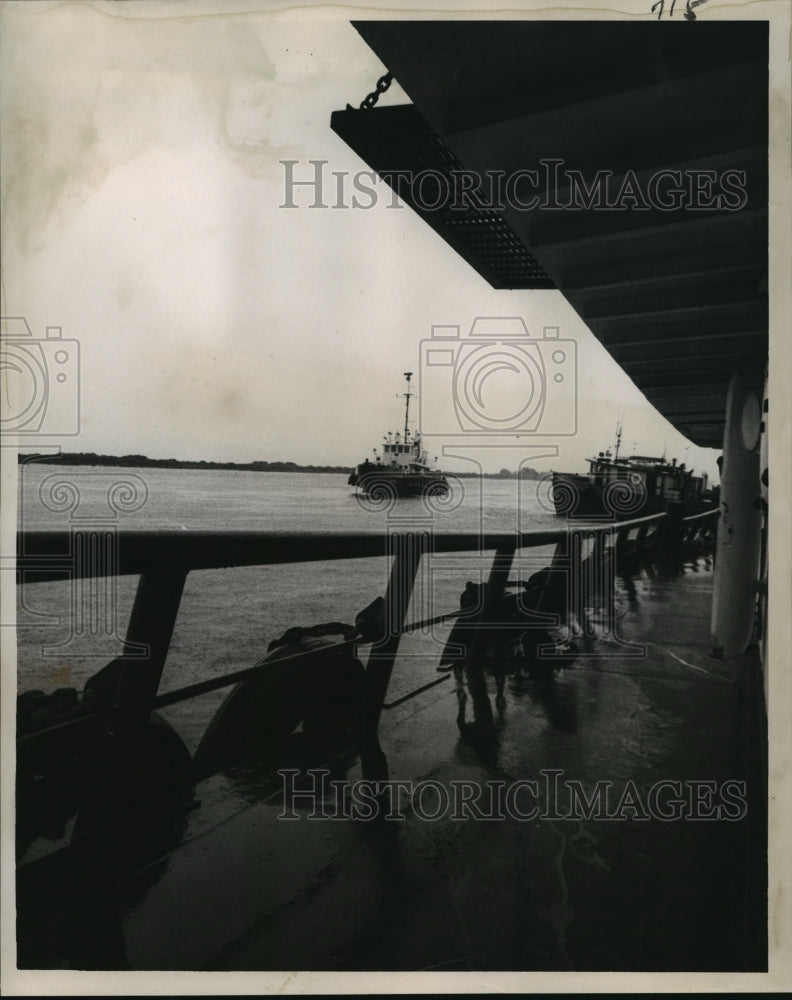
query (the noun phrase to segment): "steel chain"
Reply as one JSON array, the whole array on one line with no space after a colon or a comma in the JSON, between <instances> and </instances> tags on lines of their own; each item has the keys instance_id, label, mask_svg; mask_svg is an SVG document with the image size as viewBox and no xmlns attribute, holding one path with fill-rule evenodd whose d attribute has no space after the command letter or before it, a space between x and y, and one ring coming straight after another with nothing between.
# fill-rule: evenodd
<instances>
[{"instance_id":1,"label":"steel chain","mask_svg":"<svg viewBox=\"0 0 792 1000\"><path fill-rule=\"evenodd\" d=\"M387 91L391 84L393 79L393 73L388 73L379 78L376 85L376 89L367 95L361 103L359 108L367 110L372 108L377 102L380 95Z\"/></svg>"}]
</instances>

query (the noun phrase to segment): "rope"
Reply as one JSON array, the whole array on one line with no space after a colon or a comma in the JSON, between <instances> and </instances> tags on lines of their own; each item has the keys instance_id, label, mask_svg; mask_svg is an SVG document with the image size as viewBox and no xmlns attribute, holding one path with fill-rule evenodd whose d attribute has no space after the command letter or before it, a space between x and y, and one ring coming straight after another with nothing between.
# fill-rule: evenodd
<instances>
[{"instance_id":1,"label":"rope","mask_svg":"<svg viewBox=\"0 0 792 1000\"><path fill-rule=\"evenodd\" d=\"M268 652L281 646L298 642L306 638L321 637L333 635L341 635L344 641L349 641L358 634L358 628L354 625L336 621L305 627L291 627L278 638L271 641L267 648Z\"/></svg>"}]
</instances>

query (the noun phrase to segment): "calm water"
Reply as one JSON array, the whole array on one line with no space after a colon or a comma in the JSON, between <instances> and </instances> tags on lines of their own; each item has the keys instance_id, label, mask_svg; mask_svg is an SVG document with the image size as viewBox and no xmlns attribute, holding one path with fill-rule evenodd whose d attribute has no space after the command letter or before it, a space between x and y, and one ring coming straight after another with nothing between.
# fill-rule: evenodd
<instances>
[{"instance_id":1,"label":"calm water","mask_svg":"<svg viewBox=\"0 0 792 1000\"><path fill-rule=\"evenodd\" d=\"M75 467L30 463L20 468L20 519L27 528L67 528L75 519L116 520L122 530L253 530L346 532L350 531L379 532L399 523L428 523L437 531L509 530L558 524L550 505L546 487L531 481L458 479L450 475L451 495L447 498L403 498L387 507L355 496L345 474L264 473L233 471Z\"/></svg>"},{"instance_id":2,"label":"calm water","mask_svg":"<svg viewBox=\"0 0 792 1000\"><path fill-rule=\"evenodd\" d=\"M357 499L343 474L301 474L222 471L69 467L32 463L20 468L20 524L26 528L67 529L78 521L130 530L243 530L383 533L390 526L429 527L436 531L506 531L559 526L544 494L533 481L453 479L451 496L429 509L421 498L398 500L388 508ZM254 664L265 652L269 642L291 626L339 620L351 623L357 612L386 590L389 566L384 558L193 572L188 579L161 687L163 691ZM77 687L119 653L138 579L126 576L114 582L102 597L105 618L115 622L115 636L74 636L72 623L86 595L68 581L20 587L18 610L18 689ZM424 559L409 616L415 621L456 607L466 580L485 578L490 558L462 554ZM441 628L434 633L405 637L389 697L396 697L437 676L427 654L448 634ZM174 707L165 713L192 749L225 694L222 690ZM549 562L549 550L537 548L528 554L513 575L527 575Z\"/></svg>"}]
</instances>

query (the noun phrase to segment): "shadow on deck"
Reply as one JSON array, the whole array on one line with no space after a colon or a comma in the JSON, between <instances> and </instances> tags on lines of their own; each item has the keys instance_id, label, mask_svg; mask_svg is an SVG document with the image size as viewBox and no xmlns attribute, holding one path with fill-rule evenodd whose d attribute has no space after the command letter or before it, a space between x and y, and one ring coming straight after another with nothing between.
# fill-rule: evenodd
<instances>
[{"instance_id":1,"label":"shadow on deck","mask_svg":"<svg viewBox=\"0 0 792 1000\"><path fill-rule=\"evenodd\" d=\"M66 878L47 862L20 871L20 966L168 970L417 970L742 971L766 969L766 744L759 659L754 648L727 663L709 655L712 566L700 558L680 576L641 575L617 585L618 638L601 639L548 681L517 670L486 675L495 726L488 738L478 738L456 677L385 709L380 727L392 778L413 783L421 799L402 793L400 819L368 821L335 818L340 799L329 786L313 820L309 802L298 799L292 821L277 818L284 809L283 780L249 767L236 767L199 783L180 846L116 885L86 888L75 869ZM459 799L498 782L511 801L502 819L472 818L469 811L488 807L486 797L465 808ZM353 781L361 776L358 757L350 753L327 764L334 779ZM590 802L590 818L580 816L585 803L570 798L573 783ZM304 790L320 778L303 774L295 787ZM596 800L598 782L609 782L606 800ZM675 816L677 797L684 809L700 818ZM426 661L427 681L435 678L434 658Z\"/></svg>"}]
</instances>

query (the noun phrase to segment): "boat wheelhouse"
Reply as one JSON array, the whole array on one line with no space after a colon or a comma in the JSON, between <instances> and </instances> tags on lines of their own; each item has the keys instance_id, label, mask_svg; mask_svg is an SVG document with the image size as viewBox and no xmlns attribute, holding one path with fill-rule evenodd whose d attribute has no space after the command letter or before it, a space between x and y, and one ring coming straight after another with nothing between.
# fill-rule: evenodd
<instances>
[{"instance_id":1,"label":"boat wheelhouse","mask_svg":"<svg viewBox=\"0 0 792 1000\"><path fill-rule=\"evenodd\" d=\"M710 489L706 472L699 476L674 458L670 462L664 457L634 455L627 458L618 458L622 429L618 427L615 454L608 450L588 460L589 473L553 473L553 499L557 514L565 516L609 515L620 517L654 513L667 509L669 505L679 505L681 511L688 514L711 508L716 502L718 488Z\"/></svg>"},{"instance_id":2,"label":"boat wheelhouse","mask_svg":"<svg viewBox=\"0 0 792 1000\"><path fill-rule=\"evenodd\" d=\"M411 388L412 372L404 372L407 383L404 432L389 432L384 436L381 454L377 448L373 449L373 460L367 459L357 467L348 480L348 484L356 487L364 494L374 499L381 499L427 495L445 495L449 489L445 476L438 470L432 469L419 432L411 432L409 426L409 406L412 395Z\"/></svg>"}]
</instances>

